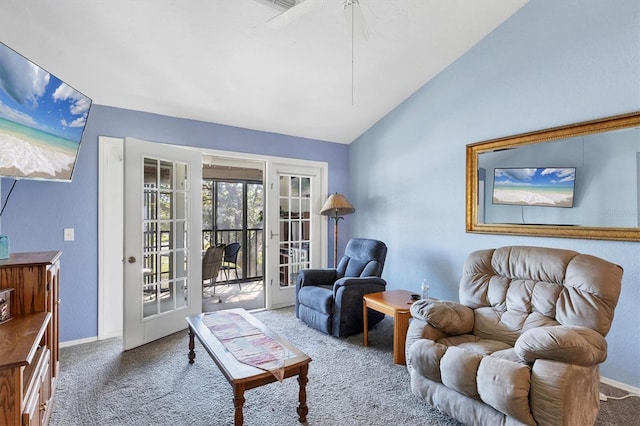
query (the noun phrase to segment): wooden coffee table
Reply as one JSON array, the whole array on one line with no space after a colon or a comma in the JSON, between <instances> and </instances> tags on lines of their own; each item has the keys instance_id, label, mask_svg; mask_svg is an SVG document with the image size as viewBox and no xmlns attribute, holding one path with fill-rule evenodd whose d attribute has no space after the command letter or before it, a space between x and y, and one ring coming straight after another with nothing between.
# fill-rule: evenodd
<instances>
[{"instance_id":1,"label":"wooden coffee table","mask_svg":"<svg viewBox=\"0 0 640 426\"><path fill-rule=\"evenodd\" d=\"M277 381L273 373L239 362L216 337L203 322L204 314L200 314L186 317L189 328L189 364L194 363L196 355L194 348L194 337L198 338L202 345L216 364L233 388L233 401L235 409L234 425L238 426L243 424L243 405L245 401L244 391ZM306 422L306 417L308 410L306 403L306 389L308 368L311 358L290 343L276 334L250 314L243 309L231 309L226 311L240 315L250 323L284 347L289 352L284 362L284 378L298 376L299 390L299 403L297 410L300 422Z\"/></svg>"},{"instance_id":2,"label":"wooden coffee table","mask_svg":"<svg viewBox=\"0 0 640 426\"><path fill-rule=\"evenodd\" d=\"M405 344L407 332L411 315L410 308L413 302L410 295L416 293L406 290L390 290L388 291L370 293L363 296L363 314L364 336L364 346L368 346L368 313L367 309L372 309L394 318L393 355L395 364L406 364L405 353Z\"/></svg>"}]
</instances>

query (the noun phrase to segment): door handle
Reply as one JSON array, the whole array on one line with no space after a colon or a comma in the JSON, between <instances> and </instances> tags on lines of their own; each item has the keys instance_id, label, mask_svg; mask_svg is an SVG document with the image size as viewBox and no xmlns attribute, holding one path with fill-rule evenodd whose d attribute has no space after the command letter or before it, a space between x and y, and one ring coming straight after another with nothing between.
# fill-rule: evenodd
<instances>
[{"instance_id":1,"label":"door handle","mask_svg":"<svg viewBox=\"0 0 640 426\"><path fill-rule=\"evenodd\" d=\"M134 256L130 256L128 259L128 262L132 264L136 262L136 258Z\"/></svg>"},{"instance_id":2,"label":"door handle","mask_svg":"<svg viewBox=\"0 0 640 426\"><path fill-rule=\"evenodd\" d=\"M270 239L273 239L274 236L279 236L279 234L276 234L272 232L274 231L270 230Z\"/></svg>"}]
</instances>

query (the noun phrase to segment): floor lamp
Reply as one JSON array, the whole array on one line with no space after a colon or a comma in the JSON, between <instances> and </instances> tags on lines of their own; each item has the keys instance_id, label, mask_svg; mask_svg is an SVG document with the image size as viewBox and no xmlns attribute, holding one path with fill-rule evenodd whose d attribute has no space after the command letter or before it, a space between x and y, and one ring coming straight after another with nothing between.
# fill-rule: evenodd
<instances>
[{"instance_id":1,"label":"floor lamp","mask_svg":"<svg viewBox=\"0 0 640 426\"><path fill-rule=\"evenodd\" d=\"M328 216L335 220L334 233L334 268L337 268L337 256L338 234L338 224L339 220L344 218L342 216L354 213L355 209L343 195L338 193L330 195L324 204L320 212L321 215Z\"/></svg>"}]
</instances>

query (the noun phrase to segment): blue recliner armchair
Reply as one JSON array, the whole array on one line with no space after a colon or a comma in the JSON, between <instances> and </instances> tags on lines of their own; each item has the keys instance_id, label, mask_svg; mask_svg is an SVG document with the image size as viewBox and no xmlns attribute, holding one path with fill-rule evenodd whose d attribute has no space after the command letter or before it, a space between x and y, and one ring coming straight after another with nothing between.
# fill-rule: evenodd
<instances>
[{"instance_id":1,"label":"blue recliner armchair","mask_svg":"<svg viewBox=\"0 0 640 426\"><path fill-rule=\"evenodd\" d=\"M363 317L362 298L364 294L385 291L386 281L381 278L387 251L387 247L383 242L371 239L353 238L347 244L344 255L335 269L308 269L300 271L296 283L296 297L295 306L297 318L319 331L338 337L346 337L363 331ZM368 323L370 327L381 321L385 317L381 313L369 310Z\"/></svg>"}]
</instances>

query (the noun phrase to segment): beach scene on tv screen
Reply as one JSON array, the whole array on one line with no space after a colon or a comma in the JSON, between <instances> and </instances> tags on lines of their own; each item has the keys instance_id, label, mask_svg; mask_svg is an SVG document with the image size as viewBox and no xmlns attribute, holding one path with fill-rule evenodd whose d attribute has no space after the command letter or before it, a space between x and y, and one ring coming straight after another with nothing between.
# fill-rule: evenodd
<instances>
[{"instance_id":1,"label":"beach scene on tv screen","mask_svg":"<svg viewBox=\"0 0 640 426\"><path fill-rule=\"evenodd\" d=\"M575 168L495 168L494 175L493 204L504 204L534 206L565 207L572 207L574 195Z\"/></svg>"},{"instance_id":2,"label":"beach scene on tv screen","mask_svg":"<svg viewBox=\"0 0 640 426\"><path fill-rule=\"evenodd\" d=\"M0 44L0 176L69 180L72 174L83 131L91 104L91 100L54 76L1 43Z\"/></svg>"}]
</instances>

